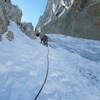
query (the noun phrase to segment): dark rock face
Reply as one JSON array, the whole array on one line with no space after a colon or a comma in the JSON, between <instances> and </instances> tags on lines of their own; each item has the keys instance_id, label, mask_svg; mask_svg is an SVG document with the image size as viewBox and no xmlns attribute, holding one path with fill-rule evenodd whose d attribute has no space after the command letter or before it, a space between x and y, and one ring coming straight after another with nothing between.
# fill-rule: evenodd
<instances>
[{"instance_id":1,"label":"dark rock face","mask_svg":"<svg viewBox=\"0 0 100 100\"><path fill-rule=\"evenodd\" d=\"M44 16L41 16L37 25L36 30L41 29L42 33L59 33L76 37L90 39L96 40L100 40L100 0L60 0L63 2L58 2L58 0L48 0L48 3L45 11L43 15ZM49 17L46 13L46 11L49 11ZM47 16L48 19L44 20L44 18ZM51 4L52 4L52 6L48 5ZM52 12L51 10L52 8ZM51 15L50 13L51 11Z\"/></svg>"}]
</instances>

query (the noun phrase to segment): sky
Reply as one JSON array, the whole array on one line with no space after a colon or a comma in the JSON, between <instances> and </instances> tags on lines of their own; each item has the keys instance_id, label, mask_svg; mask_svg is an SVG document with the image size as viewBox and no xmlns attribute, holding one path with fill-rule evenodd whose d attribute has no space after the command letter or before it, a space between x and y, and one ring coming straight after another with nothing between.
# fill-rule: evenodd
<instances>
[{"instance_id":1,"label":"sky","mask_svg":"<svg viewBox=\"0 0 100 100\"><path fill-rule=\"evenodd\" d=\"M18 5L18 6L22 11L23 13L22 18L22 22L32 22L33 26L35 27L38 22L40 16L43 15L44 11L46 7L47 1L49 0L23 0L25 1L21 0L11 0L12 4L17 5Z\"/></svg>"},{"instance_id":2,"label":"sky","mask_svg":"<svg viewBox=\"0 0 100 100\"><path fill-rule=\"evenodd\" d=\"M13 22L12 21L8 27L8 30L12 30L14 34L14 40L11 41L7 40L6 36L7 32L5 32L2 36L2 42L0 42L0 100L34 100L34 99L38 93L44 81L46 74L48 65L49 70L47 79L42 91L41 92L37 99L38 100L100 100L100 41L83 39L79 38L76 38L59 34L50 34L46 35L49 36L52 40L52 42L48 42L49 46L47 47L43 45L40 43L40 39L38 37L36 40L32 40L22 32L20 28Z\"/></svg>"}]
</instances>

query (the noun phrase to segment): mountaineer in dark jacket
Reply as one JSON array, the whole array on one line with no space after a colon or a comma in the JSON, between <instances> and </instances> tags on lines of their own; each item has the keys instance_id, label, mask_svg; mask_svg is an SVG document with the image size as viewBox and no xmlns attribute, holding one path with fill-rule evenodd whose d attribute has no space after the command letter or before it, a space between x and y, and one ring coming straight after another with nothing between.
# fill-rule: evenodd
<instances>
[{"instance_id":1,"label":"mountaineer in dark jacket","mask_svg":"<svg viewBox=\"0 0 100 100\"><path fill-rule=\"evenodd\" d=\"M45 35L41 37L41 42L40 42L41 44L43 40L43 44L47 46L48 46L48 37Z\"/></svg>"}]
</instances>

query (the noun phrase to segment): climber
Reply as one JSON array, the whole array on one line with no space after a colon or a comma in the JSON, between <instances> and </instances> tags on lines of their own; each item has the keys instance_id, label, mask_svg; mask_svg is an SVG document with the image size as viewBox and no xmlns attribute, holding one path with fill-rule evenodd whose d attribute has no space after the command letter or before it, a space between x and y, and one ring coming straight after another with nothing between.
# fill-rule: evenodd
<instances>
[{"instance_id":1,"label":"climber","mask_svg":"<svg viewBox=\"0 0 100 100\"><path fill-rule=\"evenodd\" d=\"M39 37L41 38L41 42L40 42L41 44L43 40L43 44L48 47L48 37L45 35L41 36L43 37Z\"/></svg>"}]
</instances>

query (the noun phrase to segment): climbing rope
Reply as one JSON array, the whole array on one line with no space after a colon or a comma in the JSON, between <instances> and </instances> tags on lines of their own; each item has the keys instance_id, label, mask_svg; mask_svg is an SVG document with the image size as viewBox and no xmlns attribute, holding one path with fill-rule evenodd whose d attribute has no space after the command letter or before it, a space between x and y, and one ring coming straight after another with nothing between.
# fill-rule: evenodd
<instances>
[{"instance_id":1,"label":"climbing rope","mask_svg":"<svg viewBox=\"0 0 100 100\"><path fill-rule=\"evenodd\" d=\"M49 48L48 46L48 50L47 59L47 70L45 79L39 91L34 100L38 100L36 99L40 96L39 95L41 92L46 82L48 76L49 66L49 56L48 58L49 52Z\"/></svg>"}]
</instances>

